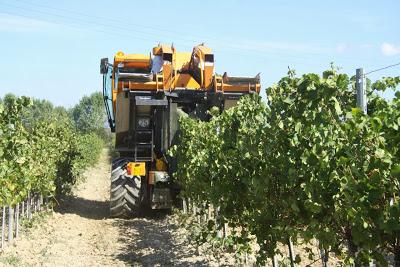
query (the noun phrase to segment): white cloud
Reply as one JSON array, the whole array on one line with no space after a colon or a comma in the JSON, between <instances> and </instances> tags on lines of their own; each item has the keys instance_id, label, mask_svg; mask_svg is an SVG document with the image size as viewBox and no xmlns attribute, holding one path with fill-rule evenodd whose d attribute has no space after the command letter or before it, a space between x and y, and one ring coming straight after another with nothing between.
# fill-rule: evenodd
<instances>
[{"instance_id":1,"label":"white cloud","mask_svg":"<svg viewBox=\"0 0 400 267\"><path fill-rule=\"evenodd\" d=\"M383 55L387 56L391 56L395 55L400 54L400 46L395 45L393 44L387 43L383 43L381 46L381 51Z\"/></svg>"},{"instance_id":2,"label":"white cloud","mask_svg":"<svg viewBox=\"0 0 400 267\"><path fill-rule=\"evenodd\" d=\"M0 32L18 32L35 31L47 28L52 24L47 22L35 19L27 18L24 17L5 14L0 14Z\"/></svg>"},{"instance_id":3,"label":"white cloud","mask_svg":"<svg viewBox=\"0 0 400 267\"><path fill-rule=\"evenodd\" d=\"M346 44L342 43L340 45L339 43L336 47L336 51L339 53L341 53L345 52L345 51L348 47Z\"/></svg>"}]
</instances>

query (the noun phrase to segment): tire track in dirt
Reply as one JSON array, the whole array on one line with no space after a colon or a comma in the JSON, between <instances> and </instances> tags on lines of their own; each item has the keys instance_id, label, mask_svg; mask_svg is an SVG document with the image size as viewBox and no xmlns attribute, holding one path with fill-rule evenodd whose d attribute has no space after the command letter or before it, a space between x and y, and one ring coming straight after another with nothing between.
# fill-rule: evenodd
<instances>
[{"instance_id":1,"label":"tire track in dirt","mask_svg":"<svg viewBox=\"0 0 400 267\"><path fill-rule=\"evenodd\" d=\"M98 164L85 172L86 181L77 187L73 195L64 198L57 209L27 232L23 234L0 254L0 266L201 266L218 265L217 261L212 261L206 256L196 256L196 249L187 242L178 229L171 221L171 216L160 216L153 218L120 219L108 218L109 204L109 192L110 172L109 159L105 149Z\"/></svg>"}]
</instances>

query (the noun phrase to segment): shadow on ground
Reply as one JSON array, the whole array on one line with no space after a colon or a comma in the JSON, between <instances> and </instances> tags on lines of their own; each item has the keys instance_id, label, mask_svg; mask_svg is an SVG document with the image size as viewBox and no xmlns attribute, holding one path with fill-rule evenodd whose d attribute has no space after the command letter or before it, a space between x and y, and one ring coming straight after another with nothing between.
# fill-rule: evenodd
<instances>
[{"instance_id":1,"label":"shadow on ground","mask_svg":"<svg viewBox=\"0 0 400 267\"><path fill-rule=\"evenodd\" d=\"M99 220L106 219L109 214L109 205L108 201L101 201L91 200L71 195L66 196L62 196L58 201L59 205L56 206L55 211L63 214L67 213L79 215L79 216L90 219Z\"/></svg>"},{"instance_id":2,"label":"shadow on ground","mask_svg":"<svg viewBox=\"0 0 400 267\"><path fill-rule=\"evenodd\" d=\"M59 200L59 204L54 211L64 214L75 214L82 217L95 220L110 220L113 226L118 228L119 234L118 243L122 244L119 251L112 256L130 266L153 266L157 265L166 266L208 266L207 262L203 259L197 259L195 255L197 253L193 247L187 245L184 240L177 242L173 235L177 228L168 222L170 213L166 211L147 211L143 213L141 217L128 219L109 218L109 205L108 201L100 201L90 200L75 196L64 196Z\"/></svg>"},{"instance_id":3,"label":"shadow on ground","mask_svg":"<svg viewBox=\"0 0 400 267\"><path fill-rule=\"evenodd\" d=\"M192 247L188 247L183 240L177 243L172 234L177 229L168 222L168 217L155 213L142 218L128 219L117 219L114 223L120 232L120 242L126 244L115 257L119 260L123 261L129 265L138 266L153 266L157 265L164 266L208 266L207 262L202 259L198 260L195 258L196 252Z\"/></svg>"}]
</instances>

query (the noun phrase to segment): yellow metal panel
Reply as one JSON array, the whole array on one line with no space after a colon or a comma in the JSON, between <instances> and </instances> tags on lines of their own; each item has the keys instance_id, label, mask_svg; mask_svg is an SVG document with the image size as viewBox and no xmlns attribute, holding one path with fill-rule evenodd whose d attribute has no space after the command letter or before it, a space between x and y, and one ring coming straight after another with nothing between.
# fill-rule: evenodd
<instances>
[{"instance_id":1,"label":"yellow metal panel","mask_svg":"<svg viewBox=\"0 0 400 267\"><path fill-rule=\"evenodd\" d=\"M211 48L208 47L204 45L199 45L194 48L196 48L200 50L202 54L212 54L212 52Z\"/></svg>"},{"instance_id":2,"label":"yellow metal panel","mask_svg":"<svg viewBox=\"0 0 400 267\"><path fill-rule=\"evenodd\" d=\"M130 175L137 176L144 176L146 175L146 171L145 162L130 162L127 164L128 174L130 169Z\"/></svg>"},{"instance_id":3,"label":"yellow metal panel","mask_svg":"<svg viewBox=\"0 0 400 267\"><path fill-rule=\"evenodd\" d=\"M146 82L142 83L136 82L127 82L125 85L125 87L130 89L133 90L149 90L156 91L157 89L161 90L162 88L162 84L158 85L158 88L156 82ZM123 87L119 88L122 89L122 88Z\"/></svg>"},{"instance_id":4,"label":"yellow metal panel","mask_svg":"<svg viewBox=\"0 0 400 267\"><path fill-rule=\"evenodd\" d=\"M135 61L136 60L140 61L150 60L150 55L140 54L124 54L124 53L120 51L118 52L117 52L114 59L117 61L122 61L127 60L127 61L131 60Z\"/></svg>"},{"instance_id":5,"label":"yellow metal panel","mask_svg":"<svg viewBox=\"0 0 400 267\"><path fill-rule=\"evenodd\" d=\"M150 66L151 58L150 60L150 55L138 54L124 54L124 53L120 51L118 52L117 52L114 58L114 66L115 66L120 63L124 63L125 67L138 68L149 68Z\"/></svg>"},{"instance_id":6,"label":"yellow metal panel","mask_svg":"<svg viewBox=\"0 0 400 267\"><path fill-rule=\"evenodd\" d=\"M186 69L191 57L191 53L187 52L177 52L175 55L175 68L179 70L186 68L184 69Z\"/></svg>"},{"instance_id":7,"label":"yellow metal panel","mask_svg":"<svg viewBox=\"0 0 400 267\"><path fill-rule=\"evenodd\" d=\"M169 45L162 44L152 48L153 55L160 55L162 53L173 53L172 47Z\"/></svg>"},{"instance_id":8,"label":"yellow metal panel","mask_svg":"<svg viewBox=\"0 0 400 267\"><path fill-rule=\"evenodd\" d=\"M181 87L191 89L199 89L200 87L200 86L193 77L189 74L177 74L177 75L175 78L175 86L177 87Z\"/></svg>"},{"instance_id":9,"label":"yellow metal panel","mask_svg":"<svg viewBox=\"0 0 400 267\"><path fill-rule=\"evenodd\" d=\"M169 45L162 44L161 47L162 52L165 53L173 53L172 47Z\"/></svg>"},{"instance_id":10,"label":"yellow metal panel","mask_svg":"<svg viewBox=\"0 0 400 267\"><path fill-rule=\"evenodd\" d=\"M157 47L153 47L153 52L152 50L153 54L154 55L160 55L161 53L161 46L155 46Z\"/></svg>"}]
</instances>

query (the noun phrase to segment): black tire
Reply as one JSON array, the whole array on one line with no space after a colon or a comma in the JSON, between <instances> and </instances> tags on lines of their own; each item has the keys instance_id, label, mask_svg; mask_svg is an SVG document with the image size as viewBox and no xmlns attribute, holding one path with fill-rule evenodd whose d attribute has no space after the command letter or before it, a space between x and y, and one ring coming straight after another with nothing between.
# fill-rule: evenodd
<instances>
[{"instance_id":1,"label":"black tire","mask_svg":"<svg viewBox=\"0 0 400 267\"><path fill-rule=\"evenodd\" d=\"M141 203L141 178L136 176L132 177L127 175L126 164L131 160L124 158L118 158L115 160L113 160L111 178L110 201L110 217L131 217L136 216L139 214Z\"/></svg>"},{"instance_id":2,"label":"black tire","mask_svg":"<svg viewBox=\"0 0 400 267\"><path fill-rule=\"evenodd\" d=\"M112 161L112 170L114 170L117 166L118 168L119 163L120 165L123 160L125 165L128 161L128 159L126 158L120 157L116 157L118 158L114 158Z\"/></svg>"}]
</instances>

